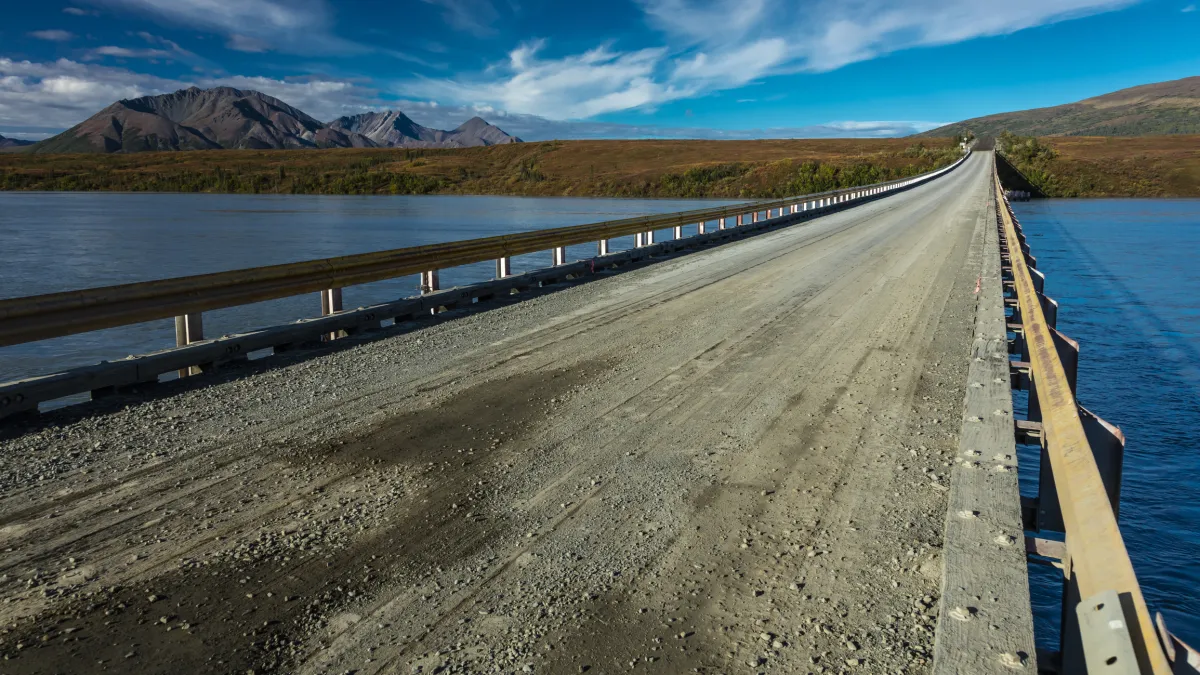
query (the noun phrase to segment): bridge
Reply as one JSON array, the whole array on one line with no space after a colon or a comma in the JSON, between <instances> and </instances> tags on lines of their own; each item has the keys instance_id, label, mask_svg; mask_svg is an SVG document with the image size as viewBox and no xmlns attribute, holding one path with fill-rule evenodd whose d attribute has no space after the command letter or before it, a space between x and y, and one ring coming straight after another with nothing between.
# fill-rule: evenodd
<instances>
[{"instance_id":1,"label":"bridge","mask_svg":"<svg viewBox=\"0 0 1200 675\"><path fill-rule=\"evenodd\" d=\"M817 195L263 268L0 301L0 347L152 320L175 320L177 344L163 351L0 385L0 584L4 672L713 672L1180 673L1194 654L1149 613L1121 539L1117 518L1123 441L1119 431L1077 405L1073 392L1079 345L1055 330L1057 307L1007 201L990 152L978 151L932 174ZM204 337L203 312L303 293L320 296L321 317L235 335ZM1063 571L1061 639L1056 650L1035 647L1028 572L1031 563ZM343 308L345 286L420 274L421 295L369 307ZM438 270L495 260L493 281L443 290ZM1042 447L1038 495L1019 495L1017 443ZM512 275L512 256L547 252L546 268ZM92 402L38 412L46 403L82 393ZM596 256L571 262L567 246L596 244ZM1013 389L1029 390L1028 411L1014 410ZM630 234L637 246L615 252L608 241Z\"/></svg>"}]
</instances>

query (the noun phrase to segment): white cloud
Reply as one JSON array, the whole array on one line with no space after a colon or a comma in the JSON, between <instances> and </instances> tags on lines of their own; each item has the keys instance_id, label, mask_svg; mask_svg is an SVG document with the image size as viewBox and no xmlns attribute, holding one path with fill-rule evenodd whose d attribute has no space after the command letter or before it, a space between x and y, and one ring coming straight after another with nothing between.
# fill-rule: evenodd
<instances>
[{"instance_id":1,"label":"white cloud","mask_svg":"<svg viewBox=\"0 0 1200 675\"><path fill-rule=\"evenodd\" d=\"M537 56L544 44L535 42L522 45L510 52L508 63L503 67L507 75L498 79L465 81L425 78L405 83L402 89L406 95L449 100L459 103L470 102L490 105L513 112L564 118L585 118L612 111L630 109L687 95L655 80L655 70L666 54L665 49L659 48L617 53L604 45L580 54L552 60L542 60Z\"/></svg>"},{"instance_id":2,"label":"white cloud","mask_svg":"<svg viewBox=\"0 0 1200 675\"><path fill-rule=\"evenodd\" d=\"M243 76L198 78L194 80L177 80L139 73L127 69L61 59L57 61L41 63L0 58L0 127L25 129L29 132L59 130L71 127L118 100L171 92L191 86L229 86L260 91L276 97L323 121L339 116L385 106L374 91L357 82L316 78L289 80Z\"/></svg>"},{"instance_id":3,"label":"white cloud","mask_svg":"<svg viewBox=\"0 0 1200 675\"><path fill-rule=\"evenodd\" d=\"M75 35L69 31L56 29L42 30L29 32L29 36L42 40L57 42L66 42L74 39Z\"/></svg>"},{"instance_id":4,"label":"white cloud","mask_svg":"<svg viewBox=\"0 0 1200 675\"><path fill-rule=\"evenodd\" d=\"M641 138L743 140L762 138L836 138L854 137L865 138L907 136L941 126L944 122L914 121L839 121L810 126L742 129L719 129L699 127L676 127L650 124L638 125L573 120L553 120L534 115L507 112L488 106L448 106L429 101L406 101L392 104L391 108L402 110L418 123L434 128L452 129L471 117L479 116L526 141L561 139L637 139Z\"/></svg>"},{"instance_id":5,"label":"white cloud","mask_svg":"<svg viewBox=\"0 0 1200 675\"><path fill-rule=\"evenodd\" d=\"M76 7L67 7L62 10L64 13L76 16L94 16L98 15L98 12L91 10L87 10Z\"/></svg>"},{"instance_id":6,"label":"white cloud","mask_svg":"<svg viewBox=\"0 0 1200 675\"><path fill-rule=\"evenodd\" d=\"M1189 4L1182 9L1181 12L1186 13L1191 13L1197 11L1197 6L1194 4Z\"/></svg>"},{"instance_id":7,"label":"white cloud","mask_svg":"<svg viewBox=\"0 0 1200 675\"><path fill-rule=\"evenodd\" d=\"M990 0L886 0L638 0L650 24L664 32L664 45L619 51L607 42L586 52L543 58L541 41L525 43L510 51L508 60L473 75L399 82L395 90L403 95L439 98L455 104L488 105L513 112L559 119L578 119L622 110L651 109L666 102L731 89L778 74L827 71L903 49L949 44L979 37L1005 34L1036 26L1122 8L1140 0L1007 0L1002 11Z\"/></svg>"}]
</instances>

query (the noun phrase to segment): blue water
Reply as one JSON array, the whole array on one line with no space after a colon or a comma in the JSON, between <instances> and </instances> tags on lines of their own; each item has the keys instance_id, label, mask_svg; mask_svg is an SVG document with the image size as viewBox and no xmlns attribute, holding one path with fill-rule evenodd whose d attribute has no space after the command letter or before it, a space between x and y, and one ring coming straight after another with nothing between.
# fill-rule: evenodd
<instances>
[{"instance_id":1,"label":"blue water","mask_svg":"<svg viewBox=\"0 0 1200 675\"><path fill-rule=\"evenodd\" d=\"M713 200L545 198L451 196L338 196L0 192L0 299L299 261L602 221L649 214L708 208L736 202ZM173 319L0 348L0 382L167 348L175 344ZM210 337L285 323L321 314L317 293L204 313L204 334ZM350 309L418 294L418 279L413 276L346 288L343 305ZM442 271L441 284L446 287L487 280L494 276L494 263L481 263ZM551 265L550 251L513 258L512 267L516 273ZM569 260L595 256L595 244L567 247ZM633 247L633 236L612 240L614 251ZM659 231L656 240L668 238L671 231ZM694 224L684 234L695 234Z\"/></svg>"},{"instance_id":2,"label":"blue water","mask_svg":"<svg viewBox=\"0 0 1200 675\"><path fill-rule=\"evenodd\" d=\"M1121 428L1126 437L1120 515L1120 528L1151 612L1162 611L1170 630L1193 644L1200 643L1200 514L1200 308L1200 200L1039 200L1014 205L1039 268L1047 275L1046 293L1059 302L1058 329L1081 343L1077 396L1083 406ZM1057 649L1061 573L1052 568L1035 567L1032 591L1039 645ZM1022 492L1035 494L1038 456L1033 447L1021 454Z\"/></svg>"}]
</instances>

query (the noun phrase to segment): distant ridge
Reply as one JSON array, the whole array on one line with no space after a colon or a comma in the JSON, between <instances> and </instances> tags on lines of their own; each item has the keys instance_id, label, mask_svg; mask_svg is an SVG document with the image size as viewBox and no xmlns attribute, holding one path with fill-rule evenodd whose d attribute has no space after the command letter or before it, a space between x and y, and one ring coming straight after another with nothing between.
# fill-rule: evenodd
<instances>
[{"instance_id":1,"label":"distant ridge","mask_svg":"<svg viewBox=\"0 0 1200 675\"><path fill-rule=\"evenodd\" d=\"M996 135L1006 130L1019 135L1037 136L1138 136L1200 133L1200 75L1177 80L1138 86L1064 105L991 115L967 120L937 128L917 135L924 137L952 137L970 130L978 136Z\"/></svg>"},{"instance_id":2,"label":"distant ridge","mask_svg":"<svg viewBox=\"0 0 1200 675\"><path fill-rule=\"evenodd\" d=\"M11 148L28 146L33 144L35 142L18 139L11 139L0 135L0 149L4 149Z\"/></svg>"},{"instance_id":3,"label":"distant ridge","mask_svg":"<svg viewBox=\"0 0 1200 675\"><path fill-rule=\"evenodd\" d=\"M261 92L224 87L205 89L193 87L171 93L117 101L69 130L33 145L34 153L124 153L154 151L253 149L410 147L469 147L521 142L477 116L451 132L422 127L400 112L375 112L341 118L327 125L282 101ZM28 144L0 137L0 148Z\"/></svg>"},{"instance_id":4,"label":"distant ridge","mask_svg":"<svg viewBox=\"0 0 1200 675\"><path fill-rule=\"evenodd\" d=\"M378 145L388 147L466 147L487 146L522 142L520 138L510 135L479 117L474 117L452 131L444 131L421 126L399 111L383 111L342 117L327 124L330 128L364 135Z\"/></svg>"}]
</instances>

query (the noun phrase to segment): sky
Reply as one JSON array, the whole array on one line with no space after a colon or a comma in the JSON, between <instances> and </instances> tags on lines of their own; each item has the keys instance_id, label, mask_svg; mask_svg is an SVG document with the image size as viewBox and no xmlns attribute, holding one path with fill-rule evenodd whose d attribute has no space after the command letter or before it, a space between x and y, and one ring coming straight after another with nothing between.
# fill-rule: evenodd
<instances>
[{"instance_id":1,"label":"sky","mask_svg":"<svg viewBox=\"0 0 1200 675\"><path fill-rule=\"evenodd\" d=\"M0 5L0 135L37 140L67 129L119 99L164 93L187 87L227 85L271 94L323 121L370 110L399 109L424 125L451 129L476 114L527 140L558 138L716 138L902 136L979 115L1065 103L1123 88L1200 74L1200 12L1192 0L570 0L96 0L12 2Z\"/></svg>"}]
</instances>

